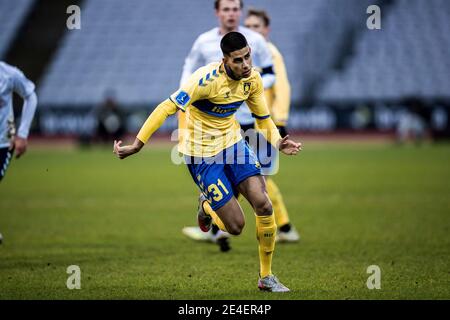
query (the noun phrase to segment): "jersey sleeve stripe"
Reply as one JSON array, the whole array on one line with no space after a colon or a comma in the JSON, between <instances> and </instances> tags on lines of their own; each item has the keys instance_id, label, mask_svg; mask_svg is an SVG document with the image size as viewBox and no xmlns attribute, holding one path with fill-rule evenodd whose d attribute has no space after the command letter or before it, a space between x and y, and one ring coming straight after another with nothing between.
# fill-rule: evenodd
<instances>
[{"instance_id":1,"label":"jersey sleeve stripe","mask_svg":"<svg viewBox=\"0 0 450 320\"><path fill-rule=\"evenodd\" d=\"M261 75L270 74L274 74L273 66L268 66L270 67L266 67L262 69Z\"/></svg>"},{"instance_id":2,"label":"jersey sleeve stripe","mask_svg":"<svg viewBox=\"0 0 450 320\"><path fill-rule=\"evenodd\" d=\"M256 118L257 119L266 119L270 117L270 115L268 115L260 116L253 113L252 112L252 117Z\"/></svg>"}]
</instances>

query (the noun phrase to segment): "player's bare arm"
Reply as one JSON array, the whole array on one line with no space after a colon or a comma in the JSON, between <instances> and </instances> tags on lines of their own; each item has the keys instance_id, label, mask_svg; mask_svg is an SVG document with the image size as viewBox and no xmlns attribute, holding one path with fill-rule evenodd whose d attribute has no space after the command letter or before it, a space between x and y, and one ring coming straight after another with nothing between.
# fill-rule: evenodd
<instances>
[{"instance_id":1,"label":"player's bare arm","mask_svg":"<svg viewBox=\"0 0 450 320\"><path fill-rule=\"evenodd\" d=\"M140 151L144 145L149 139L154 132L162 125L167 117L176 113L177 109L175 105L170 99L166 99L166 100L159 104L150 115L142 127L134 141L131 145L122 146L122 141L114 141L114 146L113 151L121 160Z\"/></svg>"}]
</instances>

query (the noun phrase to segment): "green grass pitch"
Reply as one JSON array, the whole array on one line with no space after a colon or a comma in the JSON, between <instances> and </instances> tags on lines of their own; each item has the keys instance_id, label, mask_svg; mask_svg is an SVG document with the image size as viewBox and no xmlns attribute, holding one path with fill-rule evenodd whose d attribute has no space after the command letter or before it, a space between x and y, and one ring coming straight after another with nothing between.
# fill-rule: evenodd
<instances>
[{"instance_id":1,"label":"green grass pitch","mask_svg":"<svg viewBox=\"0 0 450 320\"><path fill-rule=\"evenodd\" d=\"M232 251L222 254L215 245L191 241L181 234L182 227L195 224L198 192L184 165L173 165L170 160L170 146L158 145L147 147L138 155L121 161L114 157L110 147L81 150L31 147L24 158L13 161L0 188L0 231L5 238L0 248L0 299L450 299L450 146L446 144L398 147L383 143L310 143L306 141L304 151L297 157L282 157L280 172L275 179L283 193L292 221L301 232L302 239L298 244L276 245L272 271L293 291L286 294L272 294L257 291L258 263L254 216L249 206L245 203L246 225L242 235L232 239ZM68 290L66 267L77 264L81 269L81 290ZM378 265L381 270L381 289L369 290L366 285L369 265Z\"/></svg>"}]
</instances>

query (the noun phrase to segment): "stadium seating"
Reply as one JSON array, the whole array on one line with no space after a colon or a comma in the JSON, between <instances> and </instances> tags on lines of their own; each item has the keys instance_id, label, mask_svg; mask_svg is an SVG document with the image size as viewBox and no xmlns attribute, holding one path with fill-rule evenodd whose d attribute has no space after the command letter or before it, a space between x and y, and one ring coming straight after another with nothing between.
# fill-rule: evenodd
<instances>
[{"instance_id":1,"label":"stadium seating","mask_svg":"<svg viewBox=\"0 0 450 320\"><path fill-rule=\"evenodd\" d=\"M17 33L18 28L20 27L21 23L26 16L32 6L34 0L17 0L13 1L9 0L0 0L0 59L4 59L7 52L14 37Z\"/></svg>"},{"instance_id":2,"label":"stadium seating","mask_svg":"<svg viewBox=\"0 0 450 320\"><path fill-rule=\"evenodd\" d=\"M351 102L375 99L389 101L397 101L407 96L416 96L424 98L450 97L450 39L448 35L450 31L450 2L445 0L415 1L399 0L394 2L384 16L382 11L382 29L373 31L366 29L354 43L354 55L349 56L343 68L332 73L328 79L319 90L318 97L322 102Z\"/></svg>"},{"instance_id":3,"label":"stadium seating","mask_svg":"<svg viewBox=\"0 0 450 320\"><path fill-rule=\"evenodd\" d=\"M193 1L189 3L189 8L185 7L185 1L173 0L154 2L143 0L136 0L126 3L119 0L85 1L82 7L82 30L68 31L65 38L52 63L49 67L39 90L41 106L66 106L97 104L102 100L104 92L110 89L115 89L120 104L128 106L148 105L166 98L178 85L184 59L189 51L195 38L201 33L217 25L211 0ZM303 78L319 73L319 66L326 66L325 61L332 60L335 42L326 40L335 36L320 39L324 47L316 49L321 55L309 52L308 39L312 39L317 25L322 26L326 23L325 9L333 16L333 11L329 7L326 0L285 0L282 7L272 1L246 1L246 6L256 6L267 9L273 16L273 40L284 54L293 88L293 100L299 100L301 96L301 86L308 82ZM356 3L355 0L344 0L345 3ZM327 28L320 29L325 36Z\"/></svg>"},{"instance_id":4,"label":"stadium seating","mask_svg":"<svg viewBox=\"0 0 450 320\"><path fill-rule=\"evenodd\" d=\"M304 98L312 95L315 84L319 82L326 77L342 53L342 47L348 37L348 31L359 25L365 25L367 5L379 2L375 0L306 1L283 1L282 5L276 1L264 0L255 0L253 1L245 1L246 6L254 6L266 9L272 18L271 39L279 48L285 59L292 88L292 100L295 104Z\"/></svg>"},{"instance_id":5,"label":"stadium seating","mask_svg":"<svg viewBox=\"0 0 450 320\"><path fill-rule=\"evenodd\" d=\"M444 0L414 1L398 0L387 6L383 6L381 31L371 31L366 28L367 8L370 4L385 3L381 0L341 0L337 1L317 0L285 0L281 3L269 0L246 0L246 7L254 6L267 9L272 17L272 40L284 55L292 88L292 101L294 106L307 97L311 101L337 101L378 98L385 99L394 99L413 93L426 97L447 94L449 86L450 64L449 60L450 40L447 34L450 29L450 2ZM42 109L51 106L87 106L100 103L108 90L114 90L119 103L127 107L150 106L165 98L177 88L184 60L196 37L201 33L217 25L211 0L190 1L188 9L184 0L153 1L137 0L130 2L118 0L85 0L82 6L82 29L68 31L39 85L38 92Z\"/></svg>"}]
</instances>

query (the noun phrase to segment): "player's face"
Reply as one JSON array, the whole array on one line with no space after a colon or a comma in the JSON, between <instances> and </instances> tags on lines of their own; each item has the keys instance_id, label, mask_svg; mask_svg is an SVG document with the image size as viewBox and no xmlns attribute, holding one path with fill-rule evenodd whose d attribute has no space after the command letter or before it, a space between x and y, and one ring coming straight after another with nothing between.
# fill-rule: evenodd
<instances>
[{"instance_id":1,"label":"player's face","mask_svg":"<svg viewBox=\"0 0 450 320\"><path fill-rule=\"evenodd\" d=\"M252 64L251 51L250 47L246 46L245 48L235 51L231 52L229 56L225 56L224 59L225 64L230 68L234 75L239 79L246 78L251 75L252 68Z\"/></svg>"},{"instance_id":2,"label":"player's face","mask_svg":"<svg viewBox=\"0 0 450 320\"><path fill-rule=\"evenodd\" d=\"M250 29L261 34L262 35L266 38L267 38L269 32L269 28L265 26L264 21L263 19L257 16L254 15L248 16L245 21L245 26Z\"/></svg>"},{"instance_id":3,"label":"player's face","mask_svg":"<svg viewBox=\"0 0 450 320\"><path fill-rule=\"evenodd\" d=\"M241 15L240 0L220 0L219 7L216 11L216 15L219 19L220 25L227 30L231 31L236 29L239 25Z\"/></svg>"}]
</instances>

